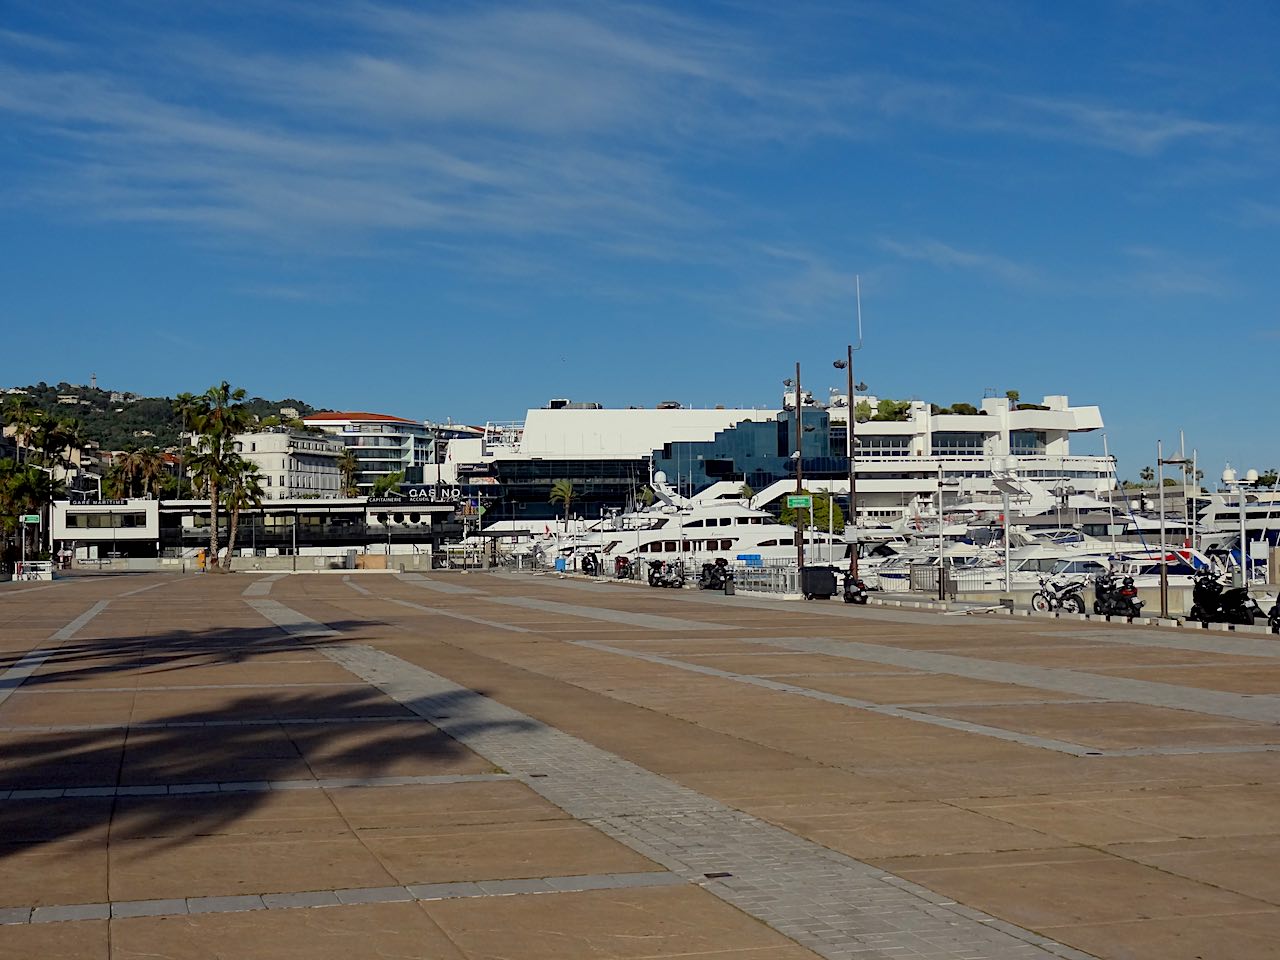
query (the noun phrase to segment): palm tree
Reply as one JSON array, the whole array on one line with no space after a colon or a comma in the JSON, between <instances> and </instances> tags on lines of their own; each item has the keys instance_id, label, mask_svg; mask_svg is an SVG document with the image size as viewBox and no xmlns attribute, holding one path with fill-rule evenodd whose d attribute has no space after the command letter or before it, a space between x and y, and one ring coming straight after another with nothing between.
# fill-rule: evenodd
<instances>
[{"instance_id":1,"label":"palm tree","mask_svg":"<svg viewBox=\"0 0 1280 960\"><path fill-rule=\"evenodd\" d=\"M549 502L553 503L563 503L565 512L565 531L568 532L570 507L575 495L573 483L570 479L558 479L553 482L550 493Z\"/></svg>"},{"instance_id":2,"label":"palm tree","mask_svg":"<svg viewBox=\"0 0 1280 960\"><path fill-rule=\"evenodd\" d=\"M22 398L7 403L4 412L5 424L14 428L14 436L19 452L19 461L26 459L21 456L22 447L32 447L32 441L35 430L40 421L45 415L28 401Z\"/></svg>"},{"instance_id":3,"label":"palm tree","mask_svg":"<svg viewBox=\"0 0 1280 960\"><path fill-rule=\"evenodd\" d=\"M261 506L264 492L259 479L260 470L257 464L246 460L236 454L231 454L226 465L224 503L230 512L230 521L226 567L230 569L235 548L240 513L242 509Z\"/></svg>"},{"instance_id":4,"label":"palm tree","mask_svg":"<svg viewBox=\"0 0 1280 960\"><path fill-rule=\"evenodd\" d=\"M207 489L210 507L209 571L219 571L219 550L218 527L221 486L225 483L228 475L228 459L233 453L234 436L248 427L251 418L245 401L246 391L241 388L232 388L227 381L223 381L189 402L188 420L198 437L196 451L190 458L192 476Z\"/></svg>"},{"instance_id":5,"label":"palm tree","mask_svg":"<svg viewBox=\"0 0 1280 960\"><path fill-rule=\"evenodd\" d=\"M337 466L340 471L342 487L344 496L353 497L358 495L358 489L355 478L360 468L359 460L349 447L338 457Z\"/></svg>"},{"instance_id":6,"label":"palm tree","mask_svg":"<svg viewBox=\"0 0 1280 960\"><path fill-rule=\"evenodd\" d=\"M181 421L181 434L188 434L191 429L191 418L196 409L196 396L189 392L182 392L177 395L173 402L173 406ZM182 482L185 472L183 451L189 444L189 437L179 436L179 453L179 485L178 494L181 499Z\"/></svg>"}]
</instances>

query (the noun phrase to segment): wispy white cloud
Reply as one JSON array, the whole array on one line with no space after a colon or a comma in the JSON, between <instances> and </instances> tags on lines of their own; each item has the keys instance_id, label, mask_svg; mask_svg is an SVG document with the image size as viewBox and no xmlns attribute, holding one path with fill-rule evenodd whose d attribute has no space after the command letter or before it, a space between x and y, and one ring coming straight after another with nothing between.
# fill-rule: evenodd
<instances>
[{"instance_id":1,"label":"wispy white cloud","mask_svg":"<svg viewBox=\"0 0 1280 960\"><path fill-rule=\"evenodd\" d=\"M1124 280L1128 287L1146 296L1169 297L1189 295L1222 298L1229 294L1229 284L1220 275L1219 264L1152 246L1132 246L1123 251L1134 266Z\"/></svg>"},{"instance_id":2,"label":"wispy white cloud","mask_svg":"<svg viewBox=\"0 0 1280 960\"><path fill-rule=\"evenodd\" d=\"M944 269L971 272L1011 284L1022 285L1031 284L1039 279L1039 273L1033 268L996 254L964 249L933 239L921 239L904 241L883 237L878 243L882 249L902 259L923 262Z\"/></svg>"}]
</instances>

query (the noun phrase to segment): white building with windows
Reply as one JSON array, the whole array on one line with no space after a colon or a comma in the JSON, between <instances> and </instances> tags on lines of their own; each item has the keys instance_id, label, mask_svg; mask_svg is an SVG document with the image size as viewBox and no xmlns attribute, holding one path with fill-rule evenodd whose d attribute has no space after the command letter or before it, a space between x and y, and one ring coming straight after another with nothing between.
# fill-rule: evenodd
<instances>
[{"instance_id":1,"label":"white building with windows","mask_svg":"<svg viewBox=\"0 0 1280 960\"><path fill-rule=\"evenodd\" d=\"M343 496L341 475L337 459L343 454L343 446L329 438L286 429L271 429L263 431L236 435L233 448L246 460L255 464L260 470L260 480L266 500L280 500L302 498L332 499Z\"/></svg>"},{"instance_id":2,"label":"white building with windows","mask_svg":"<svg viewBox=\"0 0 1280 960\"><path fill-rule=\"evenodd\" d=\"M322 412L305 416L303 420L308 426L317 427L340 445L339 452L345 449L353 452L359 464L355 482L361 496L369 496L379 477L402 472L405 482L422 483L423 467L434 460L435 434L425 423L383 414L363 412Z\"/></svg>"}]
</instances>

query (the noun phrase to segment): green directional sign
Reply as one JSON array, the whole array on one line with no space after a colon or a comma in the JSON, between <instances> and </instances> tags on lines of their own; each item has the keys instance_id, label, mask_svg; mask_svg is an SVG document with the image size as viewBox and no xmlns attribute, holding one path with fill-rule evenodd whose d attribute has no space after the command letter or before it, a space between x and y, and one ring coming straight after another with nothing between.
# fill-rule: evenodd
<instances>
[{"instance_id":1,"label":"green directional sign","mask_svg":"<svg viewBox=\"0 0 1280 960\"><path fill-rule=\"evenodd\" d=\"M24 515L20 518L22 523L27 524L38 524L42 521L39 515Z\"/></svg>"},{"instance_id":2,"label":"green directional sign","mask_svg":"<svg viewBox=\"0 0 1280 960\"><path fill-rule=\"evenodd\" d=\"M807 494L803 495L788 495L786 498L786 506L789 508L812 508L812 496Z\"/></svg>"}]
</instances>

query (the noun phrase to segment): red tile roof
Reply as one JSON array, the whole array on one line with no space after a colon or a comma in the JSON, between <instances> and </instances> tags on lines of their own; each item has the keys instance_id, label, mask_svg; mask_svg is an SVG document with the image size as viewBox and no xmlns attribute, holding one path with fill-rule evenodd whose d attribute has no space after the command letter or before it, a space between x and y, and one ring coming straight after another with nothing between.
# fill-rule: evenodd
<instances>
[{"instance_id":1,"label":"red tile roof","mask_svg":"<svg viewBox=\"0 0 1280 960\"><path fill-rule=\"evenodd\" d=\"M363 421L385 421L416 424L418 421L409 420L405 418L375 413L363 412L321 412L302 417L303 421L327 421L340 420Z\"/></svg>"}]
</instances>

